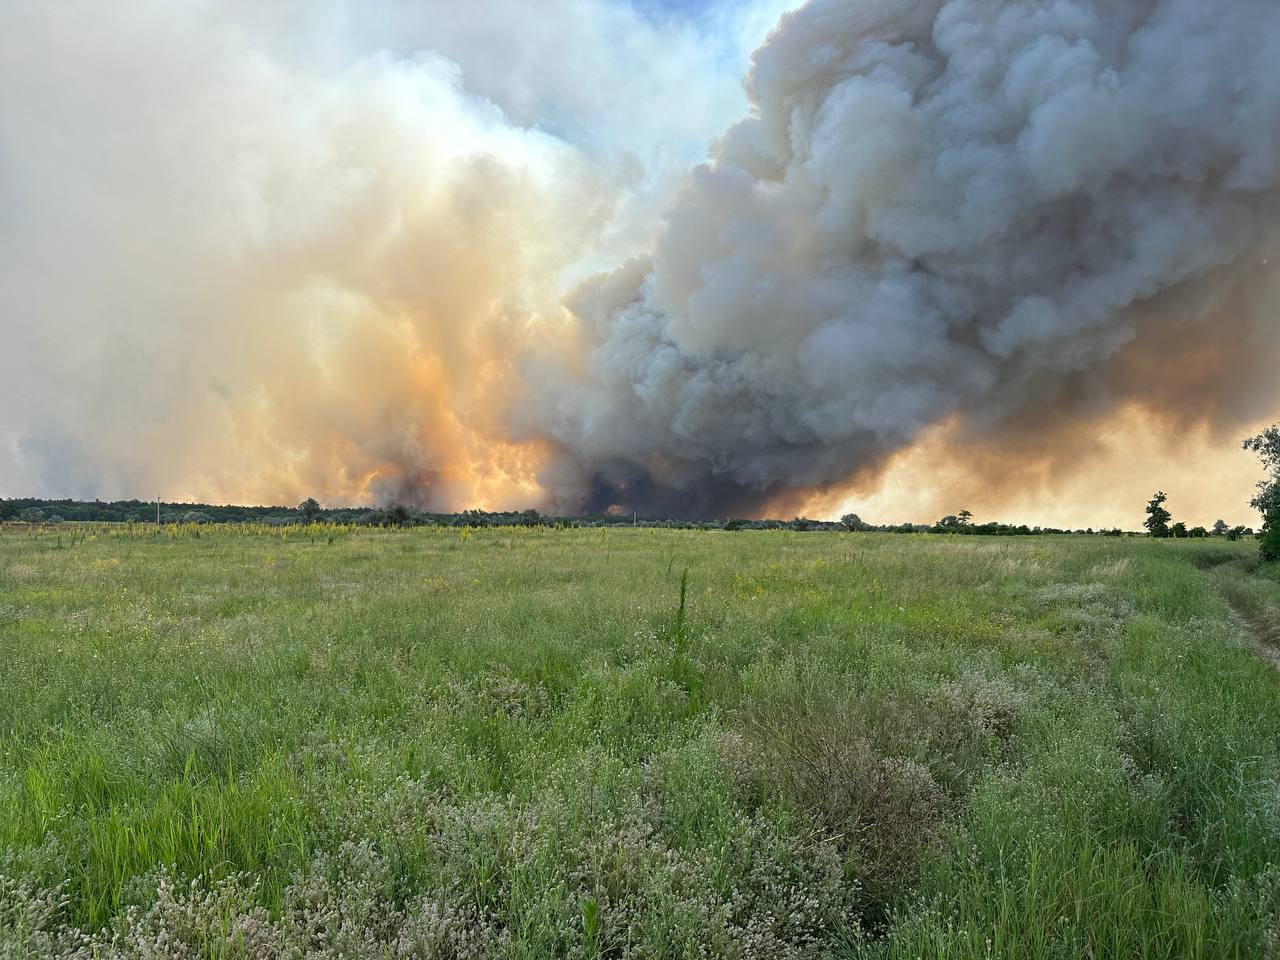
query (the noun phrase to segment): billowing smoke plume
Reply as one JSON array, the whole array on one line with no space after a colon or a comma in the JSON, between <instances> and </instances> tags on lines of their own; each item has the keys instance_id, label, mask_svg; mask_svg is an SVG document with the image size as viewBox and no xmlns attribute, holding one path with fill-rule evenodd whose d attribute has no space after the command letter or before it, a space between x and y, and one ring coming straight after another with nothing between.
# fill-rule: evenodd
<instances>
[{"instance_id":1,"label":"billowing smoke plume","mask_svg":"<svg viewBox=\"0 0 1280 960\"><path fill-rule=\"evenodd\" d=\"M1172 420L1238 423L1274 410L1280 393L1271 259L1280 195L1280 25L1271 0L815 0L785 19L756 57L748 84L753 112L725 134L669 212L655 254L588 283L571 302L590 346L576 376L545 360L531 372L544 402L538 423L560 446L546 478L565 503L695 513L748 511L791 490L825 487L873 469L930 425L950 421L959 436L987 433L1024 455L1044 458L1065 428L1122 404L1139 403Z\"/></svg>"},{"instance_id":2,"label":"billowing smoke plume","mask_svg":"<svg viewBox=\"0 0 1280 960\"><path fill-rule=\"evenodd\" d=\"M694 22L655 0L498 0L467 6L447 0L193 0L189 3L13 0L0 6L0 495L162 496L283 502L314 494L329 503L402 500L423 507L632 508L655 513L749 514L866 483L925 437L953 477L967 450L983 451L963 489L1042 481L1090 454L1091 424L1116 416L1163 433L1228 431L1280 411L1273 252L1280 184L1280 20L1268 0L814 0L776 20L799 0L723 0ZM765 19L779 23L755 57L743 99L740 39Z\"/></svg>"},{"instance_id":3,"label":"billowing smoke plume","mask_svg":"<svg viewBox=\"0 0 1280 960\"><path fill-rule=\"evenodd\" d=\"M506 418L522 391L514 364L532 340L563 340L563 290L585 275L651 243L656 210L680 171L705 153L706 136L741 112L740 67L723 76L700 65L709 49L692 28L646 19L623 0L491 0L472 6L445 0L139 0L128 2L13 0L0 5L0 495L161 496L285 502L313 493L331 503L399 500L437 509L538 503L541 445L509 442ZM662 103L678 95L684 110L670 123ZM626 46L597 55L621 36Z\"/></svg>"}]
</instances>

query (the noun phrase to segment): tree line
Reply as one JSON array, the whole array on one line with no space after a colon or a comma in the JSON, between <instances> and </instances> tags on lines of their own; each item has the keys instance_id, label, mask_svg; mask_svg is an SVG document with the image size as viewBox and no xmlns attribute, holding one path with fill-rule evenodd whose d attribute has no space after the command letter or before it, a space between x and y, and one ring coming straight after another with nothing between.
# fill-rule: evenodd
<instances>
[{"instance_id":1,"label":"tree line","mask_svg":"<svg viewBox=\"0 0 1280 960\"><path fill-rule=\"evenodd\" d=\"M701 530L789 530L799 532L881 532L1024 536L1048 534L1125 535L1123 530L1070 529L989 522L977 524L967 509L931 524L902 523L877 525L865 522L856 514L847 514L837 521L806 518L688 520L614 513L590 516L555 516L532 509L517 511L468 510L454 513L418 511L400 503L378 508L323 507L315 498L308 498L296 507L216 505L197 503L146 502L135 500L113 501L87 501L22 498L0 501L0 520L46 524L70 521L154 523L158 515L160 523L255 523L273 525L324 523L379 527L445 526L452 527L528 527L585 528L630 526Z\"/></svg>"},{"instance_id":2,"label":"tree line","mask_svg":"<svg viewBox=\"0 0 1280 960\"><path fill-rule=\"evenodd\" d=\"M836 522L797 517L790 520L768 519L686 520L618 514L590 516L550 516L533 509L518 511L469 510L455 513L418 511L400 503L378 508L325 508L313 497L294 507L151 502L137 500L89 501L17 498L0 501L0 522L59 523L68 521L194 523L239 523L284 524L328 523L384 527L435 526L470 527L540 527L577 528L634 526L711 530L790 530L800 532L880 532L1004 536L1063 534L1118 536L1135 535L1119 529L1068 529L989 522L976 524L969 510L945 516L932 524L870 524L851 512ZM1173 520L1166 493L1158 491L1146 505L1145 533L1156 539L1222 537L1234 541L1257 535L1264 560L1280 561L1280 423L1244 441L1244 448L1258 455L1266 473L1249 505L1263 516L1260 531L1241 525L1232 527L1220 519L1209 529Z\"/></svg>"}]
</instances>

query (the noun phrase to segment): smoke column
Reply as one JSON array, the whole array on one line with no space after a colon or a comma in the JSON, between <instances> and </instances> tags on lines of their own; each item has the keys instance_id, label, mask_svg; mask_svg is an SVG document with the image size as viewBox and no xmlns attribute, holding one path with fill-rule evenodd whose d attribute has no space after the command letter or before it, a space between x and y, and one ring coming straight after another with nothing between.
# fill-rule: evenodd
<instances>
[{"instance_id":1,"label":"smoke column","mask_svg":"<svg viewBox=\"0 0 1280 960\"><path fill-rule=\"evenodd\" d=\"M837 505L897 469L939 477L936 491L983 491L992 510L1084 468L1102 447L1123 453L1117 425L1207 448L1280 411L1274 258L1280 169L1280 20L1269 0L813 0L787 13L791 0L715 4L699 24L642 12L643 0L496 1L467 9L447 1L99 3L13 0L0 10L0 495L162 496L245 501L406 502L424 508L509 507L723 516ZM746 24L776 23L739 87Z\"/></svg>"},{"instance_id":2,"label":"smoke column","mask_svg":"<svg viewBox=\"0 0 1280 960\"><path fill-rule=\"evenodd\" d=\"M655 253L585 285L571 303L589 346L576 377L548 362L530 375L540 379L542 429L560 445L548 479L564 503L696 513L752 512L772 498L865 475L932 425L948 423L959 447L991 445L1022 461L1058 457L1079 423L1136 402L1172 424L1243 422L1277 409L1277 325L1273 315L1280 72L1280 23L1263 0L1110 0L1106 3L987 0L814 0L786 18L756 55L748 84L751 114L726 132L669 211Z\"/></svg>"}]
</instances>

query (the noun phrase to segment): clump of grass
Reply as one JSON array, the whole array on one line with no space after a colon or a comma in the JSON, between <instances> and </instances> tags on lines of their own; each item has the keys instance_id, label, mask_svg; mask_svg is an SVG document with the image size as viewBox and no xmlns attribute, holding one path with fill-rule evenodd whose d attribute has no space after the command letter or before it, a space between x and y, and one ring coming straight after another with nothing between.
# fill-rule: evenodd
<instances>
[{"instance_id":1,"label":"clump of grass","mask_svg":"<svg viewBox=\"0 0 1280 960\"><path fill-rule=\"evenodd\" d=\"M861 888L870 914L880 916L906 892L914 878L920 854L941 841L946 807L944 793L927 768L910 758L878 756L866 734L865 728L857 716L795 704L786 709L750 712L743 722L744 735L726 740L730 763L760 803L780 793L808 815L821 841L840 851Z\"/></svg>"},{"instance_id":2,"label":"clump of grass","mask_svg":"<svg viewBox=\"0 0 1280 960\"><path fill-rule=\"evenodd\" d=\"M703 679L691 654L691 641L687 607L687 596L689 573L687 567L682 573L679 583L677 608L670 626L664 635L660 634L658 638L669 646L670 676L688 695L690 712L695 713L703 706Z\"/></svg>"}]
</instances>

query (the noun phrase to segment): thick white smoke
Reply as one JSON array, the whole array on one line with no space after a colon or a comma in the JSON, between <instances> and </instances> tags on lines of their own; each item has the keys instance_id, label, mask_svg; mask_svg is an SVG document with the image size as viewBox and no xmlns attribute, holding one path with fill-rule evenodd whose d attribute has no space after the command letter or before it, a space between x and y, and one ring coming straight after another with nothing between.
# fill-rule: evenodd
<instances>
[{"instance_id":1,"label":"thick white smoke","mask_svg":"<svg viewBox=\"0 0 1280 960\"><path fill-rule=\"evenodd\" d=\"M493 0L466 6L447 0L129 0L11 0L0 5L0 495L153 496L289 502L314 493L330 503L396 499L437 508L539 503L538 447L508 443L505 412L521 391L513 364L531 339L562 339L564 288L651 243L659 209L712 134L742 112L741 64L706 63L710 46L693 24L646 18L625 0ZM674 123L665 104L679 97L682 107Z\"/></svg>"},{"instance_id":2,"label":"thick white smoke","mask_svg":"<svg viewBox=\"0 0 1280 960\"><path fill-rule=\"evenodd\" d=\"M564 504L694 512L748 510L783 491L833 484L870 467L935 423L1034 436L1123 403L1145 403L1176 420L1245 421L1275 409L1278 388L1272 271L1280 180L1280 21L1270 0L815 0L788 16L755 58L749 81L752 113L725 134L669 212L655 254L588 283L571 302L589 347L577 371L545 356L530 371L544 401L527 426L554 437L560 452L543 476Z\"/></svg>"}]
</instances>

